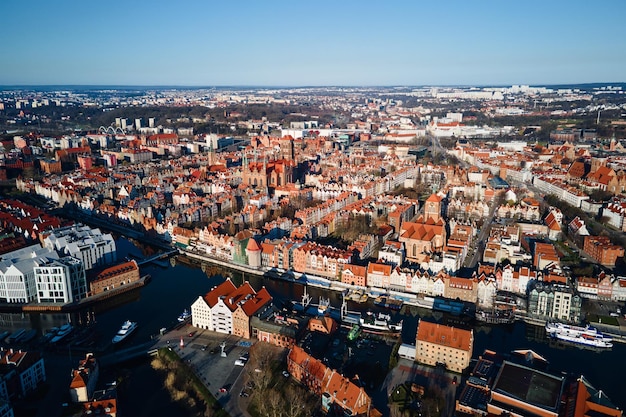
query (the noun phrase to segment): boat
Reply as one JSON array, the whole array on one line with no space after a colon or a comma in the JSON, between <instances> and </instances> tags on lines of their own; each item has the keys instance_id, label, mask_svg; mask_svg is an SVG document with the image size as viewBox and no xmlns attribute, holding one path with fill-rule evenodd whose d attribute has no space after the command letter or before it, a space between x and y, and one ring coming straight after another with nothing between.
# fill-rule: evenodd
<instances>
[{"instance_id":1,"label":"boat","mask_svg":"<svg viewBox=\"0 0 626 417\"><path fill-rule=\"evenodd\" d=\"M19 339L18 341L21 343L25 343L29 342L34 339L37 335L37 333L38 333L36 329L32 329L27 332L23 334L22 335Z\"/></svg>"},{"instance_id":2,"label":"boat","mask_svg":"<svg viewBox=\"0 0 626 417\"><path fill-rule=\"evenodd\" d=\"M22 328L15 331L9 336L7 337L6 342L9 343L13 343L17 341L26 331L27 330Z\"/></svg>"},{"instance_id":3,"label":"boat","mask_svg":"<svg viewBox=\"0 0 626 417\"><path fill-rule=\"evenodd\" d=\"M61 326L56 334L50 341L50 343L57 343L60 341L72 332L73 328L73 326L69 323L64 324L66 325Z\"/></svg>"},{"instance_id":4,"label":"boat","mask_svg":"<svg viewBox=\"0 0 626 417\"><path fill-rule=\"evenodd\" d=\"M351 341L355 340L360 335L361 331L359 325L354 325L350 331L347 336L347 339Z\"/></svg>"},{"instance_id":5,"label":"boat","mask_svg":"<svg viewBox=\"0 0 626 417\"><path fill-rule=\"evenodd\" d=\"M604 335L594 327L588 325L585 327L575 326L559 323L554 323L548 322L545 327L548 336L552 338L571 343L600 348L610 348L613 346L611 338Z\"/></svg>"},{"instance_id":6,"label":"boat","mask_svg":"<svg viewBox=\"0 0 626 417\"><path fill-rule=\"evenodd\" d=\"M374 301L374 305L381 307L388 308L394 310L399 310L402 308L403 302L404 301L396 299L386 296L377 296Z\"/></svg>"},{"instance_id":7,"label":"boat","mask_svg":"<svg viewBox=\"0 0 626 417\"><path fill-rule=\"evenodd\" d=\"M491 324L512 324L515 320L515 312L512 310L501 310L487 311L481 310L475 312L475 317L477 321L483 322Z\"/></svg>"},{"instance_id":8,"label":"boat","mask_svg":"<svg viewBox=\"0 0 626 417\"><path fill-rule=\"evenodd\" d=\"M554 333L565 334L572 336L578 336L584 333L591 334L597 334L599 330L589 325L584 326L586 327L572 325L556 322L547 322L545 326L546 333L550 334Z\"/></svg>"},{"instance_id":9,"label":"boat","mask_svg":"<svg viewBox=\"0 0 626 417\"><path fill-rule=\"evenodd\" d=\"M4 332L0 333L0 342L4 340L10 333L10 331L2 331Z\"/></svg>"},{"instance_id":10,"label":"boat","mask_svg":"<svg viewBox=\"0 0 626 417\"><path fill-rule=\"evenodd\" d=\"M475 318L475 306L471 303L467 303L461 300L457 299L455 300L437 296L434 300L432 309L435 311L439 311L452 314L456 316L465 315Z\"/></svg>"},{"instance_id":11,"label":"boat","mask_svg":"<svg viewBox=\"0 0 626 417\"><path fill-rule=\"evenodd\" d=\"M360 320L360 324L362 328L367 329L384 332L395 332L393 333L401 332L402 328L402 320L396 323L392 323L390 314L381 313L375 314L369 311L364 317L362 316Z\"/></svg>"},{"instance_id":12,"label":"boat","mask_svg":"<svg viewBox=\"0 0 626 417\"><path fill-rule=\"evenodd\" d=\"M119 343L123 341L135 331L137 327L137 323L128 320L123 323L122 327L118 330L117 334L113 337L112 342L114 344Z\"/></svg>"},{"instance_id":13,"label":"boat","mask_svg":"<svg viewBox=\"0 0 626 417\"><path fill-rule=\"evenodd\" d=\"M190 316L191 318L191 314L188 309L186 309L178 316L178 320L179 322L183 322L186 321Z\"/></svg>"},{"instance_id":14,"label":"boat","mask_svg":"<svg viewBox=\"0 0 626 417\"><path fill-rule=\"evenodd\" d=\"M330 299L326 298L320 297L319 303L317 307L317 315L320 316L324 316L329 309L330 305Z\"/></svg>"}]
</instances>

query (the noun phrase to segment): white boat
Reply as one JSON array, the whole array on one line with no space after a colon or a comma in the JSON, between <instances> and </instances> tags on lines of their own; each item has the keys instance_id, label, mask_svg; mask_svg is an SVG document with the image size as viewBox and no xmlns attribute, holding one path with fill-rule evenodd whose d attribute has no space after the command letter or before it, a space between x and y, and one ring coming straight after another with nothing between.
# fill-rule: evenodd
<instances>
[{"instance_id":1,"label":"white boat","mask_svg":"<svg viewBox=\"0 0 626 417\"><path fill-rule=\"evenodd\" d=\"M546 322L545 329L548 334L554 333L565 334L572 336L576 336L581 335L584 333L591 334L595 334L599 331L593 327L589 325L584 327L555 322Z\"/></svg>"},{"instance_id":2,"label":"white boat","mask_svg":"<svg viewBox=\"0 0 626 417\"><path fill-rule=\"evenodd\" d=\"M113 337L112 342L113 344L118 343L126 339L131 334L135 331L137 327L137 323L136 322L132 322L127 320L123 323L122 327L118 330L117 334Z\"/></svg>"},{"instance_id":3,"label":"white boat","mask_svg":"<svg viewBox=\"0 0 626 417\"><path fill-rule=\"evenodd\" d=\"M368 329L386 332L401 332L402 328L402 320L396 323L391 323L391 315L382 313L375 314L371 312L368 312L365 317L361 316L360 320L360 324L364 329Z\"/></svg>"},{"instance_id":4,"label":"white boat","mask_svg":"<svg viewBox=\"0 0 626 417\"><path fill-rule=\"evenodd\" d=\"M605 336L595 328L588 325L585 327L568 325L560 323L547 323L545 327L549 337L571 343L601 348L610 348L613 346L612 342L612 338Z\"/></svg>"},{"instance_id":5,"label":"white boat","mask_svg":"<svg viewBox=\"0 0 626 417\"><path fill-rule=\"evenodd\" d=\"M73 328L73 326L69 323L64 324L66 325L61 326L55 336L51 339L50 343L56 343L60 341L72 332Z\"/></svg>"},{"instance_id":6,"label":"white boat","mask_svg":"<svg viewBox=\"0 0 626 417\"><path fill-rule=\"evenodd\" d=\"M181 322L183 322L187 320L191 315L190 311L186 309L178 316L178 321Z\"/></svg>"}]
</instances>

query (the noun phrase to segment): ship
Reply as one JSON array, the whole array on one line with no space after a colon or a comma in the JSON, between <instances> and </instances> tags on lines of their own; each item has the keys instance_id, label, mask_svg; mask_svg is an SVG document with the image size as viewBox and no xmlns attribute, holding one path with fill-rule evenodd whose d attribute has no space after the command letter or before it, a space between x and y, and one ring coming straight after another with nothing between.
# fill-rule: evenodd
<instances>
[{"instance_id":1,"label":"ship","mask_svg":"<svg viewBox=\"0 0 626 417\"><path fill-rule=\"evenodd\" d=\"M394 310L399 310L402 308L403 302L404 301L396 299L388 296L381 296L383 295L376 297L374 301L374 305L381 307L388 308Z\"/></svg>"},{"instance_id":2,"label":"ship","mask_svg":"<svg viewBox=\"0 0 626 417\"><path fill-rule=\"evenodd\" d=\"M369 312L364 317L362 316L360 320L360 324L363 329L366 329L384 332L390 332L397 333L401 332L402 328L402 320L396 323L393 323L389 314L380 313L376 314Z\"/></svg>"},{"instance_id":3,"label":"ship","mask_svg":"<svg viewBox=\"0 0 626 417\"><path fill-rule=\"evenodd\" d=\"M456 316L465 315L470 317L475 318L475 313L476 309L474 304L457 299L455 300L438 296L434 298L433 307L433 311L439 311L452 314Z\"/></svg>"},{"instance_id":4,"label":"ship","mask_svg":"<svg viewBox=\"0 0 626 417\"><path fill-rule=\"evenodd\" d=\"M516 318L514 310L501 310L487 311L481 310L475 312L475 317L477 321L484 322L490 324L510 324L514 322Z\"/></svg>"},{"instance_id":5,"label":"ship","mask_svg":"<svg viewBox=\"0 0 626 417\"><path fill-rule=\"evenodd\" d=\"M179 315L177 320L180 322L184 322L185 321L190 317L191 317L191 313L189 312L190 311L186 309Z\"/></svg>"},{"instance_id":6,"label":"ship","mask_svg":"<svg viewBox=\"0 0 626 417\"><path fill-rule=\"evenodd\" d=\"M559 323L554 323L548 322L545 327L547 335L552 338L571 343L583 345L598 348L610 348L613 346L612 342L612 338L605 336L595 328L588 325L585 327L575 326Z\"/></svg>"},{"instance_id":7,"label":"ship","mask_svg":"<svg viewBox=\"0 0 626 417\"><path fill-rule=\"evenodd\" d=\"M112 342L113 344L120 343L128 337L135 331L137 327L137 323L128 320L123 323L122 327L118 330L117 334L113 337Z\"/></svg>"},{"instance_id":8,"label":"ship","mask_svg":"<svg viewBox=\"0 0 626 417\"><path fill-rule=\"evenodd\" d=\"M69 323L64 324L66 325L61 326L56 334L50 341L50 343L57 343L60 341L72 332L73 328L73 326Z\"/></svg>"},{"instance_id":9,"label":"ship","mask_svg":"<svg viewBox=\"0 0 626 417\"><path fill-rule=\"evenodd\" d=\"M17 342L22 335L26 332L26 329L22 329L19 329L12 333L11 334L11 335L6 338L6 342L10 344L13 343Z\"/></svg>"}]
</instances>

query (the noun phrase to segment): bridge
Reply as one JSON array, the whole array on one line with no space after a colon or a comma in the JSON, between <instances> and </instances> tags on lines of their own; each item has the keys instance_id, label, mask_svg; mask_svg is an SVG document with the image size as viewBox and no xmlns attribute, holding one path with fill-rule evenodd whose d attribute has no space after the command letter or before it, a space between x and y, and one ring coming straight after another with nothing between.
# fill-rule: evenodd
<instances>
[{"instance_id":1,"label":"bridge","mask_svg":"<svg viewBox=\"0 0 626 417\"><path fill-rule=\"evenodd\" d=\"M171 249L167 251L166 252L157 254L150 257L139 260L137 260L137 264L138 266L142 266L149 263L154 263L158 265L159 265L159 261L163 261L164 262L172 256L179 253L177 249Z\"/></svg>"},{"instance_id":2,"label":"bridge","mask_svg":"<svg viewBox=\"0 0 626 417\"><path fill-rule=\"evenodd\" d=\"M138 358L153 355L157 350L156 346L158 342L158 338L145 343L120 350L118 350L113 353L104 356L99 359L101 366L110 366Z\"/></svg>"}]
</instances>

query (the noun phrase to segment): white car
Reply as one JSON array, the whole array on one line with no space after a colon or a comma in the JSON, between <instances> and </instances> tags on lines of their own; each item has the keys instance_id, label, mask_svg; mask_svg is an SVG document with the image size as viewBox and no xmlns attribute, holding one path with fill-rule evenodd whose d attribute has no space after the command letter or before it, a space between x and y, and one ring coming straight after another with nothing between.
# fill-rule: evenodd
<instances>
[{"instance_id":1,"label":"white car","mask_svg":"<svg viewBox=\"0 0 626 417\"><path fill-rule=\"evenodd\" d=\"M239 359L238 359L236 360L235 360L234 364L237 366L242 366L242 368L245 364L245 362Z\"/></svg>"}]
</instances>

